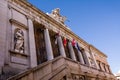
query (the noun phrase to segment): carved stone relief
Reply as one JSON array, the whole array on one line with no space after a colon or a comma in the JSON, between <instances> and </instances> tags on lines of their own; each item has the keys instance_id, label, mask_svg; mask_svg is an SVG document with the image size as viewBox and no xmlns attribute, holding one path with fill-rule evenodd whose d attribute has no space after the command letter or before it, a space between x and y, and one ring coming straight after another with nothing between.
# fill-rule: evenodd
<instances>
[{"instance_id":1,"label":"carved stone relief","mask_svg":"<svg viewBox=\"0 0 120 80\"><path fill-rule=\"evenodd\" d=\"M24 34L22 30L18 28L17 27L14 31L14 50L15 52L24 53Z\"/></svg>"}]
</instances>

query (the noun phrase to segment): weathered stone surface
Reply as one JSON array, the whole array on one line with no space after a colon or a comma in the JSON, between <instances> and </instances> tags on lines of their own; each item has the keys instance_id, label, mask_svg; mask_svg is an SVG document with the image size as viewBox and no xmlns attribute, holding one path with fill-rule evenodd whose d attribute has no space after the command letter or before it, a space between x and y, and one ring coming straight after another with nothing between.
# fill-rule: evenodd
<instances>
[{"instance_id":1,"label":"weathered stone surface","mask_svg":"<svg viewBox=\"0 0 120 80\"><path fill-rule=\"evenodd\" d=\"M12 14L12 19L14 19L18 21L27 26L27 20L25 16L26 15L24 15L17 11L13 9L12 12L13 16Z\"/></svg>"},{"instance_id":2,"label":"weathered stone surface","mask_svg":"<svg viewBox=\"0 0 120 80\"><path fill-rule=\"evenodd\" d=\"M11 56L11 62L19 64L27 65L28 63L27 59L23 59L18 57Z\"/></svg>"}]
</instances>

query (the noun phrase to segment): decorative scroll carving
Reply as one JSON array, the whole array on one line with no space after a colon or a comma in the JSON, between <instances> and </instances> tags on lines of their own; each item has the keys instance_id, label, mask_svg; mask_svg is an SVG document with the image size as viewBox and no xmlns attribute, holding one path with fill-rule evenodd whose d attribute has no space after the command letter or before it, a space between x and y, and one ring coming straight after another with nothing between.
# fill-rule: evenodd
<instances>
[{"instance_id":1,"label":"decorative scroll carving","mask_svg":"<svg viewBox=\"0 0 120 80\"><path fill-rule=\"evenodd\" d=\"M47 14L49 15L56 20L64 24L64 23L66 19L66 17L60 15L60 10L61 9L57 8L53 10L52 10L51 14Z\"/></svg>"},{"instance_id":2,"label":"decorative scroll carving","mask_svg":"<svg viewBox=\"0 0 120 80\"><path fill-rule=\"evenodd\" d=\"M83 76L76 75L72 75L72 79L75 80L85 80L85 77Z\"/></svg>"},{"instance_id":3,"label":"decorative scroll carving","mask_svg":"<svg viewBox=\"0 0 120 80\"><path fill-rule=\"evenodd\" d=\"M24 34L22 30L18 28L16 28L14 32L14 50L17 52L24 53Z\"/></svg>"}]
</instances>

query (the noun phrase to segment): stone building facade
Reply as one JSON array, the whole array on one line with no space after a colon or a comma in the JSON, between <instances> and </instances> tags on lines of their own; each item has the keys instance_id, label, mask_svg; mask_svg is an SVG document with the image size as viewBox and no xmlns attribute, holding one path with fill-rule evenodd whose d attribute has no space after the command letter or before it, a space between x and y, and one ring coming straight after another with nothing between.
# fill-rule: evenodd
<instances>
[{"instance_id":1,"label":"stone building facade","mask_svg":"<svg viewBox=\"0 0 120 80\"><path fill-rule=\"evenodd\" d=\"M120 80L120 71L117 72L119 73L114 74L116 78L116 80Z\"/></svg>"},{"instance_id":2,"label":"stone building facade","mask_svg":"<svg viewBox=\"0 0 120 80\"><path fill-rule=\"evenodd\" d=\"M31 4L25 0L1 0L0 3L0 56L0 79L3 80L7 79L10 80L115 80L115 78L112 73L109 65L107 61L107 56L93 46L89 44L82 39L71 31L64 23L66 19L65 17L60 15L60 9L55 9L49 14L47 14L41 11Z\"/></svg>"}]
</instances>

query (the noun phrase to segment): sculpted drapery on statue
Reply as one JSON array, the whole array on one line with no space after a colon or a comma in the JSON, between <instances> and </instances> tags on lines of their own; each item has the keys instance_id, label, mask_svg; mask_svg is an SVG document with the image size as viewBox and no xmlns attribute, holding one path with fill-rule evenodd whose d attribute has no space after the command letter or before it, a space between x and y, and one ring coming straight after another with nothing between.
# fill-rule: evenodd
<instances>
[{"instance_id":1,"label":"sculpted drapery on statue","mask_svg":"<svg viewBox=\"0 0 120 80\"><path fill-rule=\"evenodd\" d=\"M18 28L16 28L14 32L14 51L22 53L24 53L24 34L22 30Z\"/></svg>"}]
</instances>

